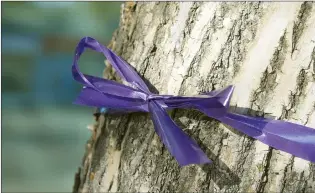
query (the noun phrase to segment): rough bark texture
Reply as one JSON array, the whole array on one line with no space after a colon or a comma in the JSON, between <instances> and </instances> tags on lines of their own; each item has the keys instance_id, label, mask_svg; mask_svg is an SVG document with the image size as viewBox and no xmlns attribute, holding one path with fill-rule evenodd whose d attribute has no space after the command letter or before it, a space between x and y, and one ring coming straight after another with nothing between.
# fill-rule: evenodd
<instances>
[{"instance_id":1,"label":"rough bark texture","mask_svg":"<svg viewBox=\"0 0 315 193\"><path fill-rule=\"evenodd\" d=\"M266 116L298 123L315 128L315 4L311 2L264 3L258 2L183 2L148 2L146 3L127 3L123 6L120 27L114 34L110 47L127 61L150 83L152 90L162 94L189 95L221 88L233 83L236 87L231 103L231 111L257 116ZM87 145L86 153L76 178L73 192L248 192L315 192L315 165L309 162L272 148L196 111L176 109L170 113L179 126L194 139L214 162L210 165L193 165L181 168L165 148L155 132L149 114L139 113L120 115L101 115L96 121L93 134ZM110 67L103 75L108 78L117 79Z\"/></svg>"}]
</instances>

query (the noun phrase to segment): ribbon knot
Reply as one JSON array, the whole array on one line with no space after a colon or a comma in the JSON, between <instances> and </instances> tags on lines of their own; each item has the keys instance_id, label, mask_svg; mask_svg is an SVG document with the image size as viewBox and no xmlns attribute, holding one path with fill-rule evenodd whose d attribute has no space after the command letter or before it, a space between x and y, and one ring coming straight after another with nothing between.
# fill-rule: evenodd
<instances>
[{"instance_id":1,"label":"ribbon knot","mask_svg":"<svg viewBox=\"0 0 315 193\"><path fill-rule=\"evenodd\" d=\"M150 100L154 100L162 99L166 98L160 95L154 94L149 94L147 98L148 103Z\"/></svg>"},{"instance_id":2,"label":"ribbon knot","mask_svg":"<svg viewBox=\"0 0 315 193\"><path fill-rule=\"evenodd\" d=\"M166 110L176 108L194 108L204 113L208 116L218 120L225 124L229 125L241 132L262 142L277 149L287 152L304 159L315 162L315 129L304 126L283 121L247 116L229 112L228 110L230 101L234 88L232 85L220 90L217 90L195 96L183 96L159 95L151 93L148 87L132 67L108 48L100 44L95 39L88 37L84 37L79 43L76 50L72 67L72 74L75 80L84 85L83 89L75 101L76 104L97 107L104 107L120 111L143 112L150 112L155 130L169 151L182 166L190 164L202 164L211 162L203 151L198 147L197 143L181 130L168 115ZM79 58L86 47L104 54L118 74L128 85L124 85L113 81L84 74L79 70L78 63Z\"/></svg>"}]
</instances>

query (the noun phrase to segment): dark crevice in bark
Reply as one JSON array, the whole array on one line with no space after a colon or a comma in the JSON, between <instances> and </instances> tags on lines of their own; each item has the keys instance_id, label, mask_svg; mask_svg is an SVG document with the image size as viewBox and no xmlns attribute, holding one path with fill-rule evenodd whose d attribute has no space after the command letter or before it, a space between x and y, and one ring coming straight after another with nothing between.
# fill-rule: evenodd
<instances>
[{"instance_id":1,"label":"dark crevice in bark","mask_svg":"<svg viewBox=\"0 0 315 193\"><path fill-rule=\"evenodd\" d=\"M252 159L253 159L253 155L252 152L256 150L255 149L253 145L255 144L255 140L244 135L242 138L243 139L240 146L241 146L241 151L238 152L238 159L234 171L237 171L237 175L240 176L244 176L246 164L250 164ZM239 192L239 188L240 188L238 185L237 189Z\"/></svg>"},{"instance_id":2,"label":"dark crevice in bark","mask_svg":"<svg viewBox=\"0 0 315 193\"><path fill-rule=\"evenodd\" d=\"M112 182L111 180L110 185L108 189L111 190L113 184L113 180Z\"/></svg>"},{"instance_id":3,"label":"dark crevice in bark","mask_svg":"<svg viewBox=\"0 0 315 193\"><path fill-rule=\"evenodd\" d=\"M198 72L199 74L198 70L199 66L197 65L199 64L201 59L204 55L204 51L205 45L204 43L201 43L199 48L194 57L187 70L187 74L184 77L181 83L179 93L178 93L179 95L183 94L185 84L189 77L192 77L192 75L197 76ZM206 39L209 35L208 33L205 33L202 39ZM197 10L195 7L191 9L195 11ZM196 19L193 16L192 20ZM185 25L188 26L190 25ZM192 12L191 14L193 14ZM191 22L190 20L189 22ZM205 42L204 40L203 42Z\"/></svg>"},{"instance_id":4,"label":"dark crevice in bark","mask_svg":"<svg viewBox=\"0 0 315 193\"><path fill-rule=\"evenodd\" d=\"M200 84L201 90L208 90L223 85L227 85L230 80L238 74L239 67L245 58L246 54L247 45L254 39L256 35L257 27L256 20L261 17L261 10L258 3L249 3L247 4L242 4L243 7L238 19L234 20L225 44L223 46L217 59L213 64L209 74L206 80L201 80L199 84ZM231 8L226 8L230 6L228 3L225 8L224 3L221 7L222 11L223 10L221 15L217 16L215 13L215 17L211 20L211 22L209 30L214 31L210 33L212 33L219 29L212 26L217 26L217 23L224 19L223 17L228 14ZM257 13L258 18L253 19L248 17L248 15L253 12ZM211 40L211 36L207 35L209 39L210 37L210 41L205 41L204 45L207 46L207 44L214 42L216 40ZM233 71L229 73L227 69L233 66ZM245 36L244 33L251 34ZM207 57L202 55L201 57ZM243 44L244 46L240 46Z\"/></svg>"},{"instance_id":5,"label":"dark crevice in bark","mask_svg":"<svg viewBox=\"0 0 315 193\"><path fill-rule=\"evenodd\" d=\"M289 118L295 113L298 106L301 102L305 96L306 88L308 81L307 73L305 69L301 69L296 79L297 79L296 83L297 82L296 86L295 91L290 91L289 100L288 106L283 106L282 111L282 115L281 113L280 119L284 119L284 118L288 119Z\"/></svg>"},{"instance_id":6,"label":"dark crevice in bark","mask_svg":"<svg viewBox=\"0 0 315 193\"><path fill-rule=\"evenodd\" d=\"M296 187L293 188L295 192L300 192L304 193L306 192L306 188L308 183L307 179L308 180L305 175L305 171L302 171L299 176L297 174L298 180L297 178L297 183Z\"/></svg>"},{"instance_id":7,"label":"dark crevice in bark","mask_svg":"<svg viewBox=\"0 0 315 193\"><path fill-rule=\"evenodd\" d=\"M189 16L187 20L185 22L186 24L184 29L182 33L183 33L183 40L182 38L183 43L182 43L180 48L179 49L175 47L173 51L174 59L172 69L175 64L175 60L177 59L179 53L181 59L182 57L183 59L182 53L184 48L185 42L189 39L191 31L198 15L198 13L200 10L200 5L203 3L195 2L194 2L190 9L188 14ZM176 94L181 94L181 88L183 84L187 78L187 76L186 74L181 83L181 85L179 91L180 92ZM189 69L193 67L194 62L192 62L188 68ZM199 48L198 53L200 50Z\"/></svg>"},{"instance_id":8,"label":"dark crevice in bark","mask_svg":"<svg viewBox=\"0 0 315 193\"><path fill-rule=\"evenodd\" d=\"M227 61L226 67L229 68L230 65L233 65L232 77L236 77L239 71L240 67L242 63L246 57L246 52L248 44L253 41L256 36L257 30L257 21L262 17L263 13L260 7L260 2L247 2L244 6L244 8L240 14L240 18L235 21L235 26L233 27L233 31L230 35L235 37L229 41L230 45L228 53L228 57L224 57L224 60ZM249 15L251 14L255 14L257 18L250 18ZM245 46L241 46L242 43Z\"/></svg>"},{"instance_id":9,"label":"dark crevice in bark","mask_svg":"<svg viewBox=\"0 0 315 193\"><path fill-rule=\"evenodd\" d=\"M153 40L153 44L148 55L145 59L145 60L142 65L142 67L139 71L142 75L142 77L145 77L145 72L146 74L147 69L150 65L150 59L154 57L156 53L158 48L157 49L157 45L156 47L159 31L165 24L165 19L164 16L162 20L161 18L161 21L158 25L154 34ZM166 3L163 7L162 12L166 12L164 11L167 9L167 5ZM150 84L151 89L154 86ZM145 82L148 83L148 81ZM156 88L155 90L157 91Z\"/></svg>"},{"instance_id":10,"label":"dark crevice in bark","mask_svg":"<svg viewBox=\"0 0 315 193\"><path fill-rule=\"evenodd\" d=\"M189 39L191 32L192 29L194 25L200 11L201 5L202 7L202 2L194 2L190 9L188 15L188 19L184 22L186 23L185 27L183 31L183 39L185 40ZM183 43L181 46L181 49L183 49L184 45Z\"/></svg>"},{"instance_id":11,"label":"dark crevice in bark","mask_svg":"<svg viewBox=\"0 0 315 193\"><path fill-rule=\"evenodd\" d=\"M155 33L153 39L152 44L154 44L150 47L148 55L147 55L142 63L140 70L139 68L139 73L141 73L143 78L145 79L145 82L153 93L157 94L159 93L157 89L147 80L149 79L144 78L148 68L152 68L152 62L154 62L155 56L157 52L158 54L159 49L156 44L159 44L159 37L161 34L161 30L165 30L163 28L171 18L167 18L169 14L166 14L170 8L169 3L162 3L158 4L158 6L163 8L157 8L154 10L161 10L159 11L153 11L154 16L153 17L152 23L155 18L158 18L161 14L162 16L158 21ZM159 65L160 58L158 61L154 66ZM134 39L139 39L139 37L135 35Z\"/></svg>"},{"instance_id":12,"label":"dark crevice in bark","mask_svg":"<svg viewBox=\"0 0 315 193\"><path fill-rule=\"evenodd\" d=\"M310 112L306 115L306 119L304 123L303 124L305 127L307 125L310 120L310 118L313 112L315 112L315 101L313 104L313 107Z\"/></svg>"},{"instance_id":13,"label":"dark crevice in bark","mask_svg":"<svg viewBox=\"0 0 315 193\"><path fill-rule=\"evenodd\" d=\"M311 182L315 182L315 163L309 163L309 169L310 173L308 177L309 181ZM310 193L314 190L315 187L310 184L310 185L306 187L307 189L306 191Z\"/></svg>"},{"instance_id":14,"label":"dark crevice in bark","mask_svg":"<svg viewBox=\"0 0 315 193\"><path fill-rule=\"evenodd\" d=\"M306 192L306 188L308 183L306 179L305 180L301 180L299 183L300 185L300 182L304 184L301 186L301 192L304 193ZM300 178L303 179L304 177L304 171L302 171Z\"/></svg>"},{"instance_id":15,"label":"dark crevice in bark","mask_svg":"<svg viewBox=\"0 0 315 193\"><path fill-rule=\"evenodd\" d=\"M116 140L116 150L121 151L122 149L123 142L127 136L128 132L128 126L132 115L130 114L131 115L124 116L121 118L119 122L117 128L116 126L117 131L113 132L118 135L114 136L113 136Z\"/></svg>"},{"instance_id":16,"label":"dark crevice in bark","mask_svg":"<svg viewBox=\"0 0 315 193\"><path fill-rule=\"evenodd\" d=\"M278 76L282 73L281 70L285 60L285 56L287 52L288 44L287 40L286 39L286 32L284 32L279 41L279 45L278 46L275 50L272 58L269 65L265 71L264 71L262 76L260 80L260 84L258 88L256 89L252 95L251 104L251 108L254 108L260 111L264 111L264 106L268 104L272 99L270 96L272 96L271 93L273 93L278 84L276 80ZM258 115L262 117L262 114Z\"/></svg>"},{"instance_id":17,"label":"dark crevice in bark","mask_svg":"<svg viewBox=\"0 0 315 193\"><path fill-rule=\"evenodd\" d=\"M234 38L234 35L232 35L234 32L235 27L237 22L235 21L232 28L231 29L224 47L222 48L220 53L217 59L212 66L210 70L210 72L205 82L204 80L202 85L202 90L208 90L209 86L206 84L209 83L212 87L216 87L216 85L226 85L226 83L229 80L226 68L227 68L231 54L232 50L232 42ZM224 56L225 53L228 53L228 57L226 59ZM212 23L216 22L215 21L215 16L211 22ZM221 82L221 81L225 81L225 82Z\"/></svg>"},{"instance_id":18,"label":"dark crevice in bark","mask_svg":"<svg viewBox=\"0 0 315 193\"><path fill-rule=\"evenodd\" d=\"M271 160L272 156L273 148L271 147L269 147L268 152L266 155L265 161L264 161L265 163L264 170L262 174L261 179L259 181L258 188L257 186L256 192L261 193L263 193L266 185L269 179L268 177L269 173Z\"/></svg>"},{"instance_id":19,"label":"dark crevice in bark","mask_svg":"<svg viewBox=\"0 0 315 193\"><path fill-rule=\"evenodd\" d=\"M290 159L289 163L285 166L284 171L282 183L282 187L281 188L280 193L283 193L286 186L287 180L288 180L287 177L288 173L289 175L289 171L292 171L292 169L294 161L294 157L292 156Z\"/></svg>"},{"instance_id":20,"label":"dark crevice in bark","mask_svg":"<svg viewBox=\"0 0 315 193\"><path fill-rule=\"evenodd\" d=\"M302 4L296 20L294 23L292 37L292 43L291 58L293 54L297 49L297 45L299 42L299 40L303 33L306 27L306 23L312 11L313 2L306 2L302 3Z\"/></svg>"},{"instance_id":21,"label":"dark crevice in bark","mask_svg":"<svg viewBox=\"0 0 315 193\"><path fill-rule=\"evenodd\" d=\"M288 164L285 168L283 180L282 179L281 193L286 192L309 192L308 188L312 188L312 186L308 187L310 181L311 183L312 181L310 175L306 176L305 173L305 171L301 171L300 173L296 172L293 167L294 162L294 158L291 158L290 162Z\"/></svg>"}]
</instances>

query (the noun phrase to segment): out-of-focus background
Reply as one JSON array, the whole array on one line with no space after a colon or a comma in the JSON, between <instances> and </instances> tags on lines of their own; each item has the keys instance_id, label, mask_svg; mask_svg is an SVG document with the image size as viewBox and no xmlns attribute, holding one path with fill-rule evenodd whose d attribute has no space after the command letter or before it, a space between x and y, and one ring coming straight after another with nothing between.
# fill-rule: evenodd
<instances>
[{"instance_id":1,"label":"out-of-focus background","mask_svg":"<svg viewBox=\"0 0 315 193\"><path fill-rule=\"evenodd\" d=\"M2 6L1 32L2 36L2 59L1 63L2 71L2 175L2 187L4 192L71 192L74 181L74 176L81 163L87 141L90 135L87 125L93 123L93 108L74 105L72 103L82 87L71 78L71 66L74 50L80 39L85 36L94 37L105 45L108 44L115 29L118 28L121 2L1 2ZM83 54L80 61L81 70L85 73L100 76L104 67L104 56L99 53L95 53L91 51Z\"/></svg>"}]
</instances>

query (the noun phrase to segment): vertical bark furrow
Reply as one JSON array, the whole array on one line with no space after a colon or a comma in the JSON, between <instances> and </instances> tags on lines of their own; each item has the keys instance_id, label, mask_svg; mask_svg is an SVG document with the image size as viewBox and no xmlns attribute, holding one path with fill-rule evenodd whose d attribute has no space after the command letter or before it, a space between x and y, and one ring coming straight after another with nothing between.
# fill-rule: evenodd
<instances>
[{"instance_id":1,"label":"vertical bark furrow","mask_svg":"<svg viewBox=\"0 0 315 193\"><path fill-rule=\"evenodd\" d=\"M300 103L305 97L305 93L308 80L306 75L306 71L303 69L301 69L296 79L296 87L295 91L290 91L289 100L289 102L287 106L283 106L283 109L280 119L287 119L291 118L292 114L296 113L296 109Z\"/></svg>"},{"instance_id":2,"label":"vertical bark furrow","mask_svg":"<svg viewBox=\"0 0 315 193\"><path fill-rule=\"evenodd\" d=\"M260 179L257 187L256 192L262 193L265 192L265 187L269 179L268 178L270 168L271 160L273 152L273 148L271 147L269 147L268 152L266 155L263 172Z\"/></svg>"},{"instance_id":3,"label":"vertical bark furrow","mask_svg":"<svg viewBox=\"0 0 315 193\"><path fill-rule=\"evenodd\" d=\"M306 192L309 193L313 192L315 188L315 165L314 163L310 163L309 166L309 171L310 171L309 175L308 179L309 178L307 187L306 188Z\"/></svg>"},{"instance_id":4,"label":"vertical bark furrow","mask_svg":"<svg viewBox=\"0 0 315 193\"><path fill-rule=\"evenodd\" d=\"M282 186L280 190L280 193L283 193L285 188L288 181L287 177L289 176L288 173L289 175L291 170L292 171L294 159L294 157L291 157L289 163L285 166L284 171L283 179L282 182Z\"/></svg>"},{"instance_id":5,"label":"vertical bark furrow","mask_svg":"<svg viewBox=\"0 0 315 193\"><path fill-rule=\"evenodd\" d=\"M297 50L297 46L306 26L306 21L309 17L311 13L312 9L312 6L314 6L314 2L304 2L301 6L297 17L295 22L294 23L292 36L292 40L291 57L296 50Z\"/></svg>"},{"instance_id":6,"label":"vertical bark furrow","mask_svg":"<svg viewBox=\"0 0 315 193\"><path fill-rule=\"evenodd\" d=\"M288 49L287 34L288 33L284 32L279 41L279 45L276 47L272 58L267 68L263 73L263 75L260 80L260 84L258 88L256 89L252 95L251 103L252 110L257 110L259 114L259 116L263 116L264 106L267 104L272 100L272 94L277 85L277 77L282 73L281 70L285 60L285 56L286 56Z\"/></svg>"}]
</instances>

